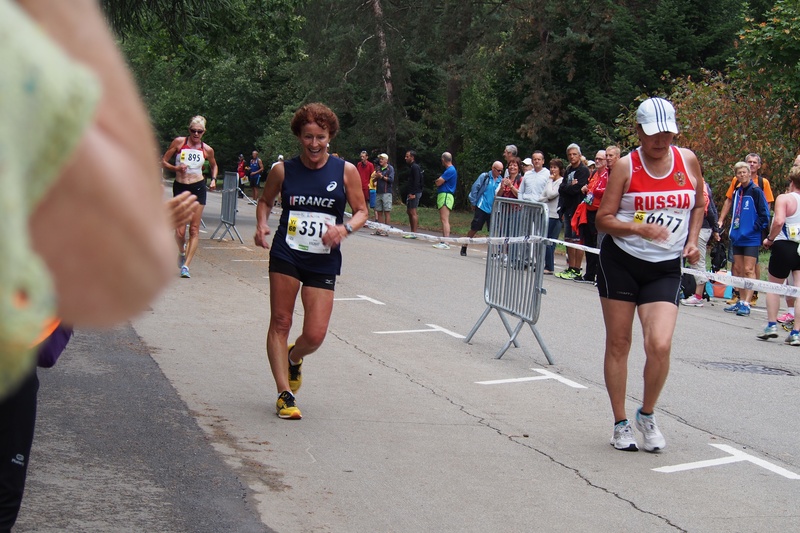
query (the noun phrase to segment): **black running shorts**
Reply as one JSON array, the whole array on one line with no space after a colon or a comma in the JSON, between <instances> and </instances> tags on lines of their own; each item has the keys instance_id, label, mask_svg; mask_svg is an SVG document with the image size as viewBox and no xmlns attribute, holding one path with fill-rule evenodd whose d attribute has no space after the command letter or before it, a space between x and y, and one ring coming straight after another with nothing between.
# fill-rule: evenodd
<instances>
[{"instance_id":1,"label":"black running shorts","mask_svg":"<svg viewBox=\"0 0 800 533\"><path fill-rule=\"evenodd\" d=\"M650 262L634 257L618 247L610 235L603 239L599 256L598 291L600 296L611 299L632 302L638 305L656 302L670 302L678 306L680 294L681 270L681 257L660 262Z\"/></svg>"}]
</instances>

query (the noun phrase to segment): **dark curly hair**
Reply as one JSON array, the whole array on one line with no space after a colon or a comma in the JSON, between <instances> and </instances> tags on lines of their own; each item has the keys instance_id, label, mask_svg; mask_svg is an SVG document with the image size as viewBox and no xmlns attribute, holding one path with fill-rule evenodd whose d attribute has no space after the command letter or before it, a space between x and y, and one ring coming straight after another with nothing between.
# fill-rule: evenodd
<instances>
[{"instance_id":1,"label":"dark curly hair","mask_svg":"<svg viewBox=\"0 0 800 533\"><path fill-rule=\"evenodd\" d=\"M309 103L298 109L291 121L291 131L295 136L299 136L304 125L311 123L315 123L328 132L332 140L339 131L339 123L337 115L328 107L320 103Z\"/></svg>"}]
</instances>

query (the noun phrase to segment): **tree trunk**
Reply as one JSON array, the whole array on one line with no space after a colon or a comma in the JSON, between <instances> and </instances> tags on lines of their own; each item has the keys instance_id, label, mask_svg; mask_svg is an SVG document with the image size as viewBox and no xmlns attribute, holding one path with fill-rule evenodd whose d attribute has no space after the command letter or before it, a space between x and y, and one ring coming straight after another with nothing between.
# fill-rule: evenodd
<instances>
[{"instance_id":1,"label":"tree trunk","mask_svg":"<svg viewBox=\"0 0 800 533\"><path fill-rule=\"evenodd\" d=\"M386 146L390 161L397 170L396 152L397 142L397 129L394 108L394 101L391 65L387 49L386 35L384 29L384 15L380 0L371 0L371 3L375 19L376 33L378 37L379 49L382 65L382 74L384 85L384 96L386 103L387 115L386 120L387 124L386 131ZM396 178L393 190L396 197L398 193L398 183Z\"/></svg>"}]
</instances>

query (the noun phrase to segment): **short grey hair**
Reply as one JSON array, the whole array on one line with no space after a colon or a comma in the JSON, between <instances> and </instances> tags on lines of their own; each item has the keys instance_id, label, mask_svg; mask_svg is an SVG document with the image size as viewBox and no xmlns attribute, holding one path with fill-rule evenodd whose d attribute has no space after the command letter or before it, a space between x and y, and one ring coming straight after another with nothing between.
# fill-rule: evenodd
<instances>
[{"instance_id":1,"label":"short grey hair","mask_svg":"<svg viewBox=\"0 0 800 533\"><path fill-rule=\"evenodd\" d=\"M749 153L746 157L745 159L750 158L755 158L757 159L759 164L762 164L762 159L759 154L755 153Z\"/></svg>"},{"instance_id":2,"label":"short grey hair","mask_svg":"<svg viewBox=\"0 0 800 533\"><path fill-rule=\"evenodd\" d=\"M571 143L567 148L566 150L567 154L570 150L577 150L578 154L581 155L582 155L582 153L579 145L575 143Z\"/></svg>"},{"instance_id":3,"label":"short grey hair","mask_svg":"<svg viewBox=\"0 0 800 533\"><path fill-rule=\"evenodd\" d=\"M447 162L452 162L452 155L448 152L443 152L441 156L442 159Z\"/></svg>"},{"instance_id":4,"label":"short grey hair","mask_svg":"<svg viewBox=\"0 0 800 533\"><path fill-rule=\"evenodd\" d=\"M516 145L511 144L506 146L505 150L510 152L511 153L515 156L519 155L518 154L518 150L516 146Z\"/></svg>"}]
</instances>

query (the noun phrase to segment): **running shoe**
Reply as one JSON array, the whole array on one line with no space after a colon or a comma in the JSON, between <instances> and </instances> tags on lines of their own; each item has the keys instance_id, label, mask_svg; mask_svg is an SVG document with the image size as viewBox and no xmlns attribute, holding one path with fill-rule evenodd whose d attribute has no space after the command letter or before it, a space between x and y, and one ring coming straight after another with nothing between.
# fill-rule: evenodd
<instances>
[{"instance_id":1,"label":"running shoe","mask_svg":"<svg viewBox=\"0 0 800 533\"><path fill-rule=\"evenodd\" d=\"M462 246L460 251L460 255L464 257L468 256L467 255L467 246Z\"/></svg>"},{"instance_id":2,"label":"running shoe","mask_svg":"<svg viewBox=\"0 0 800 533\"><path fill-rule=\"evenodd\" d=\"M756 292L754 292L751 297L750 302L751 306L753 306L757 305L758 299L758 293Z\"/></svg>"},{"instance_id":3,"label":"running shoe","mask_svg":"<svg viewBox=\"0 0 800 533\"><path fill-rule=\"evenodd\" d=\"M289 358L289 382L290 388L292 393L296 392L301 387L302 383L302 374L301 369L303 361L302 358L299 363L294 364L291 362L291 358ZM288 347L289 356L291 352L295 345L291 343Z\"/></svg>"},{"instance_id":4,"label":"running shoe","mask_svg":"<svg viewBox=\"0 0 800 533\"><path fill-rule=\"evenodd\" d=\"M443 242L441 242L439 243L431 246L437 249L445 250L449 250L450 248L451 247L447 244Z\"/></svg>"},{"instance_id":5,"label":"running shoe","mask_svg":"<svg viewBox=\"0 0 800 533\"><path fill-rule=\"evenodd\" d=\"M702 299L693 294L690 297L680 300L680 303L685 306L702 307L704 304Z\"/></svg>"},{"instance_id":6,"label":"running shoe","mask_svg":"<svg viewBox=\"0 0 800 533\"><path fill-rule=\"evenodd\" d=\"M572 280L580 275L579 271L577 271L569 267L568 269L559 273L555 274L555 276L561 279Z\"/></svg>"},{"instance_id":7,"label":"running shoe","mask_svg":"<svg viewBox=\"0 0 800 533\"><path fill-rule=\"evenodd\" d=\"M749 316L751 312L751 308L750 305L743 304L739 306L739 307L735 312L737 316Z\"/></svg>"},{"instance_id":8,"label":"running shoe","mask_svg":"<svg viewBox=\"0 0 800 533\"><path fill-rule=\"evenodd\" d=\"M654 415L642 415L641 408L637 410L635 422L637 429L643 434L644 440L644 450L650 452L655 452L663 450L666 446L666 442L655 421Z\"/></svg>"},{"instance_id":9,"label":"running shoe","mask_svg":"<svg viewBox=\"0 0 800 533\"><path fill-rule=\"evenodd\" d=\"M189 269L186 265L182 265L180 271L180 277L183 278L191 278L190 274Z\"/></svg>"},{"instance_id":10,"label":"running shoe","mask_svg":"<svg viewBox=\"0 0 800 533\"><path fill-rule=\"evenodd\" d=\"M276 403L276 411L278 416L283 419L301 419L302 417L301 411L297 408L294 395L290 391L285 391L280 394Z\"/></svg>"},{"instance_id":11,"label":"running shoe","mask_svg":"<svg viewBox=\"0 0 800 533\"><path fill-rule=\"evenodd\" d=\"M762 333L757 334L757 338L763 340L767 340L771 338L777 338L778 336L777 329L777 325L767 325L764 329Z\"/></svg>"},{"instance_id":12,"label":"running shoe","mask_svg":"<svg viewBox=\"0 0 800 533\"><path fill-rule=\"evenodd\" d=\"M786 313L778 317L777 320L778 323L783 323L791 321L794 321L794 316L791 312L786 312Z\"/></svg>"},{"instance_id":13,"label":"running shoe","mask_svg":"<svg viewBox=\"0 0 800 533\"><path fill-rule=\"evenodd\" d=\"M638 447L630 422L626 420L619 423L614 426L612 438L610 444L616 448L614 449L625 451L638 451Z\"/></svg>"},{"instance_id":14,"label":"running shoe","mask_svg":"<svg viewBox=\"0 0 800 533\"><path fill-rule=\"evenodd\" d=\"M402 237L405 239L417 239L417 236L412 234L406 234Z\"/></svg>"},{"instance_id":15,"label":"running shoe","mask_svg":"<svg viewBox=\"0 0 800 533\"><path fill-rule=\"evenodd\" d=\"M793 346L800 346L800 333L791 333L790 331L790 333L785 340L785 344Z\"/></svg>"},{"instance_id":16,"label":"running shoe","mask_svg":"<svg viewBox=\"0 0 800 533\"><path fill-rule=\"evenodd\" d=\"M595 282L585 277L585 275L578 275L571 279L575 282L587 284L592 284Z\"/></svg>"},{"instance_id":17,"label":"running shoe","mask_svg":"<svg viewBox=\"0 0 800 533\"><path fill-rule=\"evenodd\" d=\"M726 312L732 313L736 313L738 310L743 304L737 300L734 304L722 309Z\"/></svg>"}]
</instances>

